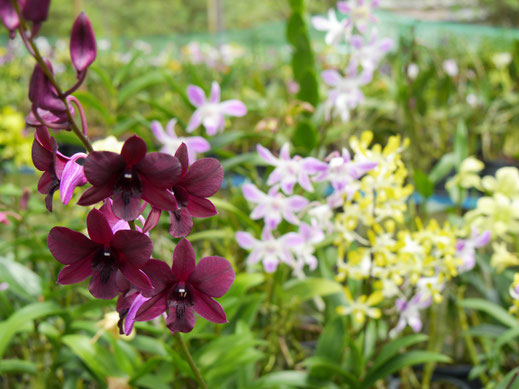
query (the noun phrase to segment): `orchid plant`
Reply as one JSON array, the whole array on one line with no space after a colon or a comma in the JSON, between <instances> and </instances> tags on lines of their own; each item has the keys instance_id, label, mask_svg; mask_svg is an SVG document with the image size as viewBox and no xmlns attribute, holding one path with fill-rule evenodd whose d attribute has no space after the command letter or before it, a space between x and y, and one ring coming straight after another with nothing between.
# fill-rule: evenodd
<instances>
[{"instance_id":1,"label":"orchid plant","mask_svg":"<svg viewBox=\"0 0 519 389\"><path fill-rule=\"evenodd\" d=\"M85 81L89 68L96 58L97 46L93 29L86 13L81 13L73 23L70 41L70 56L78 81L65 91L54 76L51 62L40 54L36 40L41 25L47 18L51 0L2 0L0 4L0 16L13 39L17 33L36 62L30 81L29 96L32 106L25 122L35 128L32 156L34 166L43 173L38 184L38 191L45 195L46 208L52 213L53 194L59 190L63 204L69 204L76 187L90 185L77 202L77 206L101 206L90 211L86 220L87 236L65 227L54 227L47 237L48 248L56 260L65 265L58 277L59 284L74 284L90 278L89 292L96 298L110 300L119 295L118 306L120 334L130 335L135 321L147 321L162 315L168 327L178 340L201 387L207 387L179 333L192 331L195 324L194 312L215 323L227 323L224 310L214 298L222 297L234 282L233 266L224 258L213 256L202 258L196 266L194 249L186 238L193 226L192 217L208 217L217 214L216 209L208 198L217 192L223 180L223 168L215 158L205 158L195 161L195 154L207 151L210 145L201 137L177 138L174 131L175 119L169 123L166 134L158 122L152 124L153 133L164 146L162 152L148 152L146 143L137 134L128 138L119 152L95 150L88 136L87 118L80 102L72 95ZM220 87L214 81L209 102L200 88L193 86L188 87L188 97L197 108L188 127L189 133L202 123L210 136L224 129L224 115L243 116L246 112L245 104L237 100L220 102ZM171 217L170 234L176 238L183 238L175 248L172 267L152 257L154 243L150 234L157 225L162 211L168 211ZM86 151L67 157L58 151L58 144L49 131L72 131L82 143ZM144 218L148 204L151 209ZM80 125L75 123L79 115Z\"/></svg>"}]
</instances>

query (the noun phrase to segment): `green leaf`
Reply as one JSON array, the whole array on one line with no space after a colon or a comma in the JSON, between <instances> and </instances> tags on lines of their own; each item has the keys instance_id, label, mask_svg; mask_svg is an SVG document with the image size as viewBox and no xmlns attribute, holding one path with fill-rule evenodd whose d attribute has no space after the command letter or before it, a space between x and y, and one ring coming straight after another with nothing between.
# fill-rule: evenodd
<instances>
[{"instance_id":1,"label":"green leaf","mask_svg":"<svg viewBox=\"0 0 519 389\"><path fill-rule=\"evenodd\" d=\"M292 387L305 387L303 388L311 387L307 382L307 373L299 371L279 371L265 375L258 380L258 388L273 389L283 387L281 388Z\"/></svg>"},{"instance_id":2,"label":"green leaf","mask_svg":"<svg viewBox=\"0 0 519 389\"><path fill-rule=\"evenodd\" d=\"M6 320L0 323L0 359L3 355L7 346L16 333L22 330L26 323L42 317L60 313L63 311L56 304L49 302L44 302L42 303L36 303L25 306L17 311Z\"/></svg>"},{"instance_id":3,"label":"green leaf","mask_svg":"<svg viewBox=\"0 0 519 389\"><path fill-rule=\"evenodd\" d=\"M171 74L167 72L164 72L164 76L166 81L172 89L176 91L187 106L191 108L195 108L188 98L186 93L185 90L178 85Z\"/></svg>"},{"instance_id":4,"label":"green leaf","mask_svg":"<svg viewBox=\"0 0 519 389\"><path fill-rule=\"evenodd\" d=\"M213 230L208 230L202 231L195 233L189 235L191 242L199 240L207 240L224 239L228 239L233 240L235 235L233 230L226 228L225 229Z\"/></svg>"},{"instance_id":5,"label":"green leaf","mask_svg":"<svg viewBox=\"0 0 519 389\"><path fill-rule=\"evenodd\" d=\"M42 294L41 280L39 276L27 267L8 258L0 258L0 280L9 283L9 290L13 292L19 296L28 300L32 300Z\"/></svg>"},{"instance_id":6,"label":"green leaf","mask_svg":"<svg viewBox=\"0 0 519 389\"><path fill-rule=\"evenodd\" d=\"M117 94L117 90L112 83L112 82L108 73L104 69L99 67L95 65L91 65L93 66L90 66L89 70L94 72L99 77L101 81L109 92L111 96L115 96Z\"/></svg>"},{"instance_id":7,"label":"green leaf","mask_svg":"<svg viewBox=\"0 0 519 389\"><path fill-rule=\"evenodd\" d=\"M468 139L467 128L465 124L462 120L459 120L457 126L454 142L454 152L456 159L457 166L459 166L463 160L465 160L468 156Z\"/></svg>"},{"instance_id":8,"label":"green leaf","mask_svg":"<svg viewBox=\"0 0 519 389\"><path fill-rule=\"evenodd\" d=\"M142 52L138 51L133 56L130 60L130 61L120 68L118 72L114 75L113 83L115 86L119 86L129 73L133 67L134 67L135 63L142 54Z\"/></svg>"},{"instance_id":9,"label":"green leaf","mask_svg":"<svg viewBox=\"0 0 519 389\"><path fill-rule=\"evenodd\" d=\"M503 380L494 388L496 389L519 389L519 377L518 373L519 368L515 368L507 374Z\"/></svg>"},{"instance_id":10,"label":"green leaf","mask_svg":"<svg viewBox=\"0 0 519 389\"><path fill-rule=\"evenodd\" d=\"M109 376L114 376L113 372L109 370L109 366L104 363L103 364L102 351L97 343L92 343L90 338L86 336L77 334L67 335L62 338L63 343L71 349L75 355L79 357L101 382L106 382L106 378Z\"/></svg>"},{"instance_id":11,"label":"green leaf","mask_svg":"<svg viewBox=\"0 0 519 389\"><path fill-rule=\"evenodd\" d=\"M163 76L160 72L152 72L144 75L138 78L132 80L120 89L118 96L118 106L122 106L127 100L134 96L141 91L152 86L162 83L164 81Z\"/></svg>"},{"instance_id":12,"label":"green leaf","mask_svg":"<svg viewBox=\"0 0 519 389\"><path fill-rule=\"evenodd\" d=\"M375 370L369 370L366 374L366 378L362 383L360 387L364 389L371 388L378 380L386 378L405 367L432 362L441 363L449 363L452 361L449 357L439 353L427 351L411 351L407 353L398 355L387 362Z\"/></svg>"},{"instance_id":13,"label":"green leaf","mask_svg":"<svg viewBox=\"0 0 519 389\"><path fill-rule=\"evenodd\" d=\"M420 170L414 170L414 176L415 186L417 190L423 197L427 198L431 196L434 192L434 184L427 175L427 174Z\"/></svg>"},{"instance_id":14,"label":"green leaf","mask_svg":"<svg viewBox=\"0 0 519 389\"><path fill-rule=\"evenodd\" d=\"M357 388L359 385L359 380L352 374L344 370L341 366L336 364L335 362L324 357L313 356L304 360L302 365L312 368L312 376L315 372L322 373L318 377L327 376L330 378L330 375L339 377L345 382L352 388Z\"/></svg>"},{"instance_id":15,"label":"green leaf","mask_svg":"<svg viewBox=\"0 0 519 389\"><path fill-rule=\"evenodd\" d=\"M447 176L456 166L456 155L453 153L448 153L443 155L436 165L432 168L429 175L429 179L432 183L436 183Z\"/></svg>"},{"instance_id":16,"label":"green leaf","mask_svg":"<svg viewBox=\"0 0 519 389\"><path fill-rule=\"evenodd\" d=\"M316 107L319 101L319 94L318 92L319 88L319 84L314 70L312 67L308 67L301 75L298 80L300 89L297 96L300 100L305 101ZM314 133L314 137L318 136Z\"/></svg>"},{"instance_id":17,"label":"green leaf","mask_svg":"<svg viewBox=\"0 0 519 389\"><path fill-rule=\"evenodd\" d=\"M413 334L393 340L382 347L378 353L372 365L371 370L376 370L383 364L392 358L406 348L417 343L425 342L428 338L428 336L424 334Z\"/></svg>"},{"instance_id":18,"label":"green leaf","mask_svg":"<svg viewBox=\"0 0 519 389\"><path fill-rule=\"evenodd\" d=\"M247 152L225 160L221 164L225 171L230 171L233 167L248 163L254 166L264 164L263 159L259 156L257 152Z\"/></svg>"},{"instance_id":19,"label":"green leaf","mask_svg":"<svg viewBox=\"0 0 519 389\"><path fill-rule=\"evenodd\" d=\"M462 307L482 311L493 317L495 319L505 325L511 328L519 328L519 323L517 319L500 306L496 304L486 300L474 298L466 299L459 302Z\"/></svg>"},{"instance_id":20,"label":"green leaf","mask_svg":"<svg viewBox=\"0 0 519 389\"><path fill-rule=\"evenodd\" d=\"M85 91L75 91L74 95L81 103L84 107L89 107L96 110L103 118L107 124L114 124L115 122L114 116L112 114L100 100L95 96L89 92Z\"/></svg>"},{"instance_id":21,"label":"green leaf","mask_svg":"<svg viewBox=\"0 0 519 389\"><path fill-rule=\"evenodd\" d=\"M324 296L340 292L342 291L342 285L336 282L337 281L321 278L308 278L301 280L293 280L289 281L284 285L283 298L287 300L291 300L296 299L300 302L302 302L317 296Z\"/></svg>"},{"instance_id":22,"label":"green leaf","mask_svg":"<svg viewBox=\"0 0 519 389\"><path fill-rule=\"evenodd\" d=\"M494 347L496 350L500 350L504 345L509 344L514 338L519 337L519 328L511 328L498 337L495 341Z\"/></svg>"},{"instance_id":23,"label":"green leaf","mask_svg":"<svg viewBox=\"0 0 519 389\"><path fill-rule=\"evenodd\" d=\"M5 374L11 373L15 373L36 374L37 372L37 368L35 363L28 361L16 359L6 359L0 361L0 374L7 373Z\"/></svg>"},{"instance_id":24,"label":"green leaf","mask_svg":"<svg viewBox=\"0 0 519 389\"><path fill-rule=\"evenodd\" d=\"M304 120L299 122L294 132L292 142L294 146L303 148L307 153L311 152L317 145L317 131L313 125L307 120Z\"/></svg>"},{"instance_id":25,"label":"green leaf","mask_svg":"<svg viewBox=\"0 0 519 389\"><path fill-rule=\"evenodd\" d=\"M255 234L259 236L261 234L261 230L258 224L249 217L248 215L232 204L224 200L214 197L216 198L211 198L211 201L219 211L221 209L229 212L234 214L238 219L249 227L253 230Z\"/></svg>"}]
</instances>

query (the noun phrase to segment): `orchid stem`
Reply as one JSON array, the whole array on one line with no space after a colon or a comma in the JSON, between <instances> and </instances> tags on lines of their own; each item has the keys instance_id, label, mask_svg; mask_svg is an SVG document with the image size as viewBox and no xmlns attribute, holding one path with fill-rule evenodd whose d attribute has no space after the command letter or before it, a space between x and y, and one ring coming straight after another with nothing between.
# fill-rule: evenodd
<instances>
[{"instance_id":1,"label":"orchid stem","mask_svg":"<svg viewBox=\"0 0 519 389\"><path fill-rule=\"evenodd\" d=\"M130 220L132 221L128 221L128 223L130 227L131 230L136 230L135 220Z\"/></svg>"},{"instance_id":2,"label":"orchid stem","mask_svg":"<svg viewBox=\"0 0 519 389\"><path fill-rule=\"evenodd\" d=\"M175 331L174 336L179 344L186 358L189 365L199 384L201 389L208 389L207 385L204 381L202 376L192 357L186 344L179 333Z\"/></svg>"},{"instance_id":3,"label":"orchid stem","mask_svg":"<svg viewBox=\"0 0 519 389\"><path fill-rule=\"evenodd\" d=\"M18 16L20 24L18 30L29 52L35 59L41 67L44 73L56 90L57 93L60 100L63 101L66 107L66 114L72 130L82 143L88 152L89 153L94 150L89 140L81 131L76 124L69 109L69 103L66 98L66 94L63 93L59 85L55 79L40 53L34 41L32 36L28 38L24 33L27 29L27 25L21 14L17 0L10 0Z\"/></svg>"}]
</instances>

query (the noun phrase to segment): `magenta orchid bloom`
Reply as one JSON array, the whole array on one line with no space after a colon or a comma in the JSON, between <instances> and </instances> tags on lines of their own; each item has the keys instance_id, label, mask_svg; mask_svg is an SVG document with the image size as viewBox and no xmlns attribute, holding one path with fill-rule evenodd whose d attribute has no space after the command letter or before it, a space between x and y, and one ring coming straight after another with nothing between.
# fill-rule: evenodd
<instances>
[{"instance_id":1,"label":"magenta orchid bloom","mask_svg":"<svg viewBox=\"0 0 519 389\"><path fill-rule=\"evenodd\" d=\"M201 123L206 129L207 134L211 136L223 131L225 126L225 115L229 116L242 117L247 113L247 109L243 102L236 100L229 100L220 102L220 85L216 82L212 82L211 92L208 102L204 92L200 87L192 85L188 85L187 93L189 100L197 108L193 114L187 126L187 132L193 132Z\"/></svg>"},{"instance_id":2,"label":"magenta orchid bloom","mask_svg":"<svg viewBox=\"0 0 519 389\"><path fill-rule=\"evenodd\" d=\"M203 153L210 150L210 145L208 141L203 138L198 136L190 137L177 137L175 131L176 119L172 119L167 123L165 132L162 126L158 121L153 121L151 124L151 129L155 137L163 146L161 152L168 153L166 154L174 155L182 143L186 144L188 152L188 160L190 165L196 161L196 155L199 153Z\"/></svg>"},{"instance_id":3,"label":"magenta orchid bloom","mask_svg":"<svg viewBox=\"0 0 519 389\"><path fill-rule=\"evenodd\" d=\"M166 323L171 332L190 332L194 328L195 322L194 312L214 323L226 323L227 319L224 311L220 304L214 299L223 296L232 285L235 275L232 265L224 258L214 256L202 258L196 265L194 249L188 239L182 239L175 248L173 255L173 263L171 269L165 262L158 260L151 260L145 268L155 289L142 291L143 298L136 296L132 305L129 309L127 319L125 323L125 333L129 333L129 327L133 326L132 319L139 321L148 321L168 311Z\"/></svg>"},{"instance_id":4,"label":"magenta orchid bloom","mask_svg":"<svg viewBox=\"0 0 519 389\"><path fill-rule=\"evenodd\" d=\"M461 273L466 272L472 270L475 266L476 263L475 258L475 254L476 248L480 248L483 247L489 243L491 236L490 231L486 230L481 233L480 234L476 228L472 228L471 238L465 239L461 239L457 240L456 245L456 255L464 261L457 270Z\"/></svg>"},{"instance_id":5,"label":"magenta orchid bloom","mask_svg":"<svg viewBox=\"0 0 519 389\"><path fill-rule=\"evenodd\" d=\"M310 175L320 172L327 169L327 164L311 157L303 158L299 156L290 157L289 144L285 143L282 147L280 153L280 158L276 158L268 149L258 144L256 148L259 155L266 163L276 167L269 176L267 182L269 186L279 182L283 191L287 194L292 194L295 184L298 183L304 189L309 192L313 192L314 189L310 180Z\"/></svg>"},{"instance_id":6,"label":"magenta orchid bloom","mask_svg":"<svg viewBox=\"0 0 519 389\"><path fill-rule=\"evenodd\" d=\"M139 137L134 135L125 142L120 154L107 151L95 151L89 154L84 163L84 171L87 179L92 185L79 199L78 204L84 206L93 205L113 195L113 207L115 215L121 219L129 221L137 219L141 211L141 199L145 200L155 208L172 211L178 208L173 194L168 190L178 181L181 171L181 167L177 158L164 153L147 153L146 143Z\"/></svg>"},{"instance_id":7,"label":"magenta orchid bloom","mask_svg":"<svg viewBox=\"0 0 519 389\"><path fill-rule=\"evenodd\" d=\"M39 170L44 172L38 183L38 192L46 195L45 201L47 209L52 213L52 202L54 192L60 188L62 175L64 168L70 159L57 151L58 147L54 138L49 136L48 128L40 126L36 128L35 137L32 147L32 159L35 167Z\"/></svg>"},{"instance_id":8,"label":"magenta orchid bloom","mask_svg":"<svg viewBox=\"0 0 519 389\"><path fill-rule=\"evenodd\" d=\"M338 1L337 6L338 10L343 13L348 14L348 25L355 26L361 33L365 33L370 24L377 21L373 14L373 9L379 6L379 0L348 0L344 1Z\"/></svg>"},{"instance_id":9,"label":"magenta orchid bloom","mask_svg":"<svg viewBox=\"0 0 519 389\"><path fill-rule=\"evenodd\" d=\"M276 228L283 219L292 224L299 225L299 218L293 212L298 212L304 209L308 203L308 200L301 196L296 195L290 197L286 197L281 193L279 193L279 185L275 185L269 190L268 194L263 193L253 184L247 183L242 186L242 191L245 198L250 202L258 204L250 215L253 220L264 219L267 227L272 230Z\"/></svg>"},{"instance_id":10,"label":"magenta orchid bloom","mask_svg":"<svg viewBox=\"0 0 519 389\"><path fill-rule=\"evenodd\" d=\"M222 183L224 175L223 169L219 161L213 158L204 158L194 162L189 168L187 146L183 143L178 149L175 155L181 163L181 173L179 179L172 187L174 196L178 205L177 209L170 212L170 234L174 237L184 237L191 231L193 224L192 217L198 217L203 218L212 216L217 214L216 208L207 198L213 196L219 189Z\"/></svg>"},{"instance_id":11,"label":"magenta orchid bloom","mask_svg":"<svg viewBox=\"0 0 519 389\"><path fill-rule=\"evenodd\" d=\"M316 30L321 31L326 31L325 42L329 45L334 45L340 43L348 34L351 30L351 26L349 26L346 18L341 21L339 21L336 16L335 10L331 9L328 12L328 18L320 16L316 16L311 19L313 25Z\"/></svg>"},{"instance_id":12,"label":"magenta orchid bloom","mask_svg":"<svg viewBox=\"0 0 519 389\"><path fill-rule=\"evenodd\" d=\"M149 278L141 269L150 259L153 248L153 243L148 237L140 232L131 230L120 230L114 234L102 212L94 208L87 216L87 228L90 239L80 233L64 227L55 227L50 231L47 241L49 249L53 255L61 264L68 265L59 273L58 284L73 284L82 281L91 275L89 290L94 297L102 299L111 299L117 295L120 290L116 281L118 272L138 288L149 289L153 287Z\"/></svg>"},{"instance_id":13,"label":"magenta orchid bloom","mask_svg":"<svg viewBox=\"0 0 519 389\"><path fill-rule=\"evenodd\" d=\"M243 249L251 251L246 260L251 266L261 261L267 273L273 273L277 268L280 263L285 263L293 268L298 267L290 249L303 243L301 235L295 234L287 234L279 238L275 238L268 227L264 227L260 241L247 232L241 231L236 232L236 239L238 243Z\"/></svg>"}]
</instances>

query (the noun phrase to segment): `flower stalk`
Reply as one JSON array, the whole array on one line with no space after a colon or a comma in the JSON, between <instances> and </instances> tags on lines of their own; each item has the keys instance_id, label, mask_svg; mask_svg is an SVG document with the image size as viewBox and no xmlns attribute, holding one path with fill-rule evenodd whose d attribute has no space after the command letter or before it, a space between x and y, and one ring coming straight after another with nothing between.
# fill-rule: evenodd
<instances>
[{"instance_id":1,"label":"flower stalk","mask_svg":"<svg viewBox=\"0 0 519 389\"><path fill-rule=\"evenodd\" d=\"M199 384L202 389L209 389L203 378L200 371L196 365L190 352L186 344L182 338L179 332L175 332L174 335L175 338L183 352L190 367L194 375Z\"/></svg>"}]
</instances>

